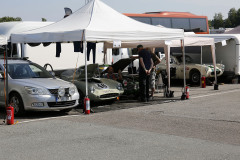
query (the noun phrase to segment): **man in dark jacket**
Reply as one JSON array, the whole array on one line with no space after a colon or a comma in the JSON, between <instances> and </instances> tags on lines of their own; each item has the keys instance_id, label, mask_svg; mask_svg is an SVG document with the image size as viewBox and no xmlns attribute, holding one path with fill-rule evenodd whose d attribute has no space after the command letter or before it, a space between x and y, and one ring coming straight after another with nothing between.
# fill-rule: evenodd
<instances>
[{"instance_id":1,"label":"man in dark jacket","mask_svg":"<svg viewBox=\"0 0 240 160\"><path fill-rule=\"evenodd\" d=\"M145 49L144 49L142 45L138 45L137 47L139 56L139 84L140 90L139 88L140 93L140 97L142 102L148 102L149 100L149 85L150 75L153 65L153 61L150 54L149 50Z\"/></svg>"}]
</instances>

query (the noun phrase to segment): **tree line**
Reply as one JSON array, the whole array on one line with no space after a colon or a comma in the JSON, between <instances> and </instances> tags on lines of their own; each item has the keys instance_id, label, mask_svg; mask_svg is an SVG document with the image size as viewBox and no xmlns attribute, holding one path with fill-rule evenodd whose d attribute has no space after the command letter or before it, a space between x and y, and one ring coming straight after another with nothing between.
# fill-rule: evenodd
<instances>
[{"instance_id":1,"label":"tree line","mask_svg":"<svg viewBox=\"0 0 240 160\"><path fill-rule=\"evenodd\" d=\"M21 21L23 20L19 17L12 17L6 16L1 18L0 19L0 23L5 22L17 21ZM41 18L42 22L46 22L48 20L45 18Z\"/></svg>"},{"instance_id":2,"label":"tree line","mask_svg":"<svg viewBox=\"0 0 240 160\"><path fill-rule=\"evenodd\" d=\"M4 22L17 21L21 21L23 20L19 17L15 17L17 18L11 17L6 16L1 18L0 19L0 23Z\"/></svg>"},{"instance_id":3,"label":"tree line","mask_svg":"<svg viewBox=\"0 0 240 160\"><path fill-rule=\"evenodd\" d=\"M228 13L228 18L224 19L222 13L215 13L215 14L213 18L213 20L209 20L209 27L214 27L214 29L225 28L233 28L238 26L239 24L240 26L240 7L237 11L235 8L231 8Z\"/></svg>"}]
</instances>

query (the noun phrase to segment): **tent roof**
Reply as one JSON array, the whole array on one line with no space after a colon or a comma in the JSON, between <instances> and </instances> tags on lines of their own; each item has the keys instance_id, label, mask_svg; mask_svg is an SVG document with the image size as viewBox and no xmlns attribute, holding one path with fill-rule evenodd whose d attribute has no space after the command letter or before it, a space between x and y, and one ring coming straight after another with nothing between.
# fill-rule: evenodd
<instances>
[{"instance_id":1,"label":"tent roof","mask_svg":"<svg viewBox=\"0 0 240 160\"><path fill-rule=\"evenodd\" d=\"M128 41L145 40L143 41L160 40L164 40L183 39L183 29L176 29L162 28L154 26L139 22L128 17L116 11L99 0L92 0L87 4L66 18L65 18L60 21L44 27L34 30L16 34L12 34L11 39L13 43L55 42L79 41L83 39L82 38L83 31L85 31L85 37L87 41L116 41L114 40Z\"/></svg>"},{"instance_id":2,"label":"tent roof","mask_svg":"<svg viewBox=\"0 0 240 160\"><path fill-rule=\"evenodd\" d=\"M239 44L240 42L240 34L197 34L193 36L201 37L210 38L214 38L214 42L216 43L221 42L225 40L234 39L238 42L236 43Z\"/></svg>"},{"instance_id":3,"label":"tent roof","mask_svg":"<svg viewBox=\"0 0 240 160\"><path fill-rule=\"evenodd\" d=\"M124 42L121 45L122 48L135 48L138 44L142 44L145 47L155 48L158 47L165 47L163 46L168 45L171 47L181 47L181 42L178 40L172 40L168 42L164 41L160 41L156 40L157 41L138 41L130 42L132 41ZM195 36L195 34L184 33L185 37L184 38L184 46L201 46L214 45L214 38L204 37L199 37ZM106 48L111 48L113 47L113 43L111 42L106 42L105 45Z\"/></svg>"},{"instance_id":4,"label":"tent roof","mask_svg":"<svg viewBox=\"0 0 240 160\"><path fill-rule=\"evenodd\" d=\"M17 33L31 30L45 26L54 23L52 22L42 22L26 21L19 21L17 22L8 22L0 23L0 35L4 35L9 40L11 34L13 33Z\"/></svg>"}]
</instances>

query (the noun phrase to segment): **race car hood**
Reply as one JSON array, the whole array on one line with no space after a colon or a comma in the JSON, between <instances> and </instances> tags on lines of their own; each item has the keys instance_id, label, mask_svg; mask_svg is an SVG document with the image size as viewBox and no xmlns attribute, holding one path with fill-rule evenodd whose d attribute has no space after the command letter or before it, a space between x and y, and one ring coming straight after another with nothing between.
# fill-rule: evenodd
<instances>
[{"instance_id":1,"label":"race car hood","mask_svg":"<svg viewBox=\"0 0 240 160\"><path fill-rule=\"evenodd\" d=\"M114 73L118 73L118 70L121 70L122 71L136 59L126 58L125 59L121 59L112 65L112 66L114 69ZM102 73L102 74L107 73L107 69L103 72Z\"/></svg>"}]
</instances>

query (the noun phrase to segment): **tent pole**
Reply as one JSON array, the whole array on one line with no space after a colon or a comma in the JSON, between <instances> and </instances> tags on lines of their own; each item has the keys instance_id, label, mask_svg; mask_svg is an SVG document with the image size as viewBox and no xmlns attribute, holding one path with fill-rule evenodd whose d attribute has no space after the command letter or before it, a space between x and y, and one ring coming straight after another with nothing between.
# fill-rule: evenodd
<instances>
[{"instance_id":1,"label":"tent pole","mask_svg":"<svg viewBox=\"0 0 240 160\"><path fill-rule=\"evenodd\" d=\"M169 45L165 45L164 47L164 51L166 59L166 69L168 81L168 82L167 86L169 91L170 87L170 46Z\"/></svg>"},{"instance_id":2,"label":"tent pole","mask_svg":"<svg viewBox=\"0 0 240 160\"><path fill-rule=\"evenodd\" d=\"M185 58L185 52L184 39L182 41L183 46L182 44L183 50L182 48L183 54L183 65L184 69L183 67L184 81L184 92L186 95L186 71Z\"/></svg>"},{"instance_id":3,"label":"tent pole","mask_svg":"<svg viewBox=\"0 0 240 160\"><path fill-rule=\"evenodd\" d=\"M86 97L88 97L88 85L87 72L87 50L86 52L87 48L86 50L87 44L85 34L85 30L83 31L84 37L84 47L85 61L85 76L86 90Z\"/></svg>"},{"instance_id":4,"label":"tent pole","mask_svg":"<svg viewBox=\"0 0 240 160\"><path fill-rule=\"evenodd\" d=\"M5 77L6 82L5 84L6 86L5 85L6 95L6 107L8 107L8 98L9 100L8 91L8 52L7 54L8 43L6 46L6 67L5 65L6 70Z\"/></svg>"},{"instance_id":5,"label":"tent pole","mask_svg":"<svg viewBox=\"0 0 240 160\"><path fill-rule=\"evenodd\" d=\"M201 47L201 69L200 76L202 79L202 65L203 61L202 54L202 45ZM201 89L201 84L202 82L200 80L200 87Z\"/></svg>"},{"instance_id":6,"label":"tent pole","mask_svg":"<svg viewBox=\"0 0 240 160\"><path fill-rule=\"evenodd\" d=\"M215 81L214 86L214 90L218 90L217 80L216 67L216 56L215 49L215 45L211 45L212 54L214 69Z\"/></svg>"},{"instance_id":7,"label":"tent pole","mask_svg":"<svg viewBox=\"0 0 240 160\"><path fill-rule=\"evenodd\" d=\"M168 49L167 55L168 53L168 71L167 69L168 77L168 88L170 92L170 82L171 84L170 80L171 76L170 69L171 68L170 65L170 47L168 44L167 49L168 47L167 51Z\"/></svg>"}]
</instances>

